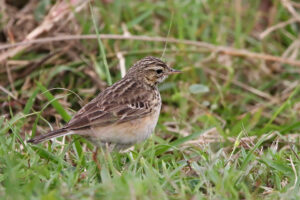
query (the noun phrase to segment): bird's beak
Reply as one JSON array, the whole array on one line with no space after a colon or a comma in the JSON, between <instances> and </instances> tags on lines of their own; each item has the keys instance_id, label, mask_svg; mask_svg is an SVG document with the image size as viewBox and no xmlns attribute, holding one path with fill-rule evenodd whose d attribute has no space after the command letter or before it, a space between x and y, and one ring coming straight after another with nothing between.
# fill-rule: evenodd
<instances>
[{"instance_id":1,"label":"bird's beak","mask_svg":"<svg viewBox=\"0 0 300 200\"><path fill-rule=\"evenodd\" d=\"M182 71L178 70L177 70L170 68L170 72L169 70L168 74L175 74L182 73Z\"/></svg>"}]
</instances>

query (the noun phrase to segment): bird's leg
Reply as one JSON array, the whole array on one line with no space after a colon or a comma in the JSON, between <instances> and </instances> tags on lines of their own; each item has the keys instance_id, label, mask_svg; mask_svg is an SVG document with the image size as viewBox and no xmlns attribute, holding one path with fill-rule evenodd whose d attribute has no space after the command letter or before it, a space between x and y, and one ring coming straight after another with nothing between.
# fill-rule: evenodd
<instances>
[{"instance_id":1,"label":"bird's leg","mask_svg":"<svg viewBox=\"0 0 300 200\"><path fill-rule=\"evenodd\" d=\"M97 167L99 170L100 171L101 170L101 166L99 162L97 157L98 153L98 147L96 147L94 153L93 151L93 155L92 158L95 163L96 163Z\"/></svg>"}]
</instances>

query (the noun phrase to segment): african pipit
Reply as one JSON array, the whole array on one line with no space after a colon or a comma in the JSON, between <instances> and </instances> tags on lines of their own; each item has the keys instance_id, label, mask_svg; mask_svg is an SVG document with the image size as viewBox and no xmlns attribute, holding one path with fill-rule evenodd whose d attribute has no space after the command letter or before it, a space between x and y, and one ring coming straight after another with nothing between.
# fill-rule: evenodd
<instances>
[{"instance_id":1,"label":"african pipit","mask_svg":"<svg viewBox=\"0 0 300 200\"><path fill-rule=\"evenodd\" d=\"M133 65L128 71L124 78L107 88L90 102L80 109L70 121L70 122L60 129L52 131L46 134L38 136L32 139L28 140L28 142L36 144L56 137L73 134L81 135L89 140L97 146L113 145L115 149L121 150L129 147L148 138L154 130L159 117L161 106L161 97L157 87L158 84L165 80L168 75L181 72L168 67L162 60L152 57L146 57Z\"/></svg>"}]
</instances>

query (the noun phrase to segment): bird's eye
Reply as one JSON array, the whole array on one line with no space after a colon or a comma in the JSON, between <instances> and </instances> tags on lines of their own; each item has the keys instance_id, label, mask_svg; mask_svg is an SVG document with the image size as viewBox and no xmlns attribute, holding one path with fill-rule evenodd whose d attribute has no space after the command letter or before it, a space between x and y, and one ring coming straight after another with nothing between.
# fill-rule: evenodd
<instances>
[{"instance_id":1,"label":"bird's eye","mask_svg":"<svg viewBox=\"0 0 300 200\"><path fill-rule=\"evenodd\" d=\"M156 70L157 75L158 74L160 74L164 71L160 69Z\"/></svg>"}]
</instances>

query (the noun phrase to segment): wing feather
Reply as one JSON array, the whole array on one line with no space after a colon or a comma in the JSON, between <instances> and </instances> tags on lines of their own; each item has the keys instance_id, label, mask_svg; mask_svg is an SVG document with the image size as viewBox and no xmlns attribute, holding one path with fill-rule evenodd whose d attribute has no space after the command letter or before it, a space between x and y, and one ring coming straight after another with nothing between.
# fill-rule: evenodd
<instances>
[{"instance_id":1,"label":"wing feather","mask_svg":"<svg viewBox=\"0 0 300 200\"><path fill-rule=\"evenodd\" d=\"M136 87L135 83L135 90L130 87L127 87L127 91L121 93L121 95L117 96L112 92L114 88L110 88L110 92L104 90L102 93L81 109L79 111L65 127L70 130L75 130L88 128L92 126L106 126L117 123L123 123L132 120L145 117L149 115L152 111L150 105L151 95L155 95L154 94L142 88Z\"/></svg>"}]
</instances>

